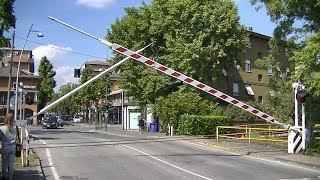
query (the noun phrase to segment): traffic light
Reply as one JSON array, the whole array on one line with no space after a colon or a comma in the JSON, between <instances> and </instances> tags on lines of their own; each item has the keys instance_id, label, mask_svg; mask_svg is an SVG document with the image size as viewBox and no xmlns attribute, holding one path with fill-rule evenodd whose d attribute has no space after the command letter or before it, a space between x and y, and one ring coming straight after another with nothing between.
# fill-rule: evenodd
<instances>
[{"instance_id":1,"label":"traffic light","mask_svg":"<svg viewBox=\"0 0 320 180\"><path fill-rule=\"evenodd\" d=\"M296 96L297 101L300 103L305 103L307 97L310 97L310 94L303 90L298 90Z\"/></svg>"},{"instance_id":2,"label":"traffic light","mask_svg":"<svg viewBox=\"0 0 320 180\"><path fill-rule=\"evenodd\" d=\"M76 78L80 78L80 69L74 69L74 77Z\"/></svg>"}]
</instances>

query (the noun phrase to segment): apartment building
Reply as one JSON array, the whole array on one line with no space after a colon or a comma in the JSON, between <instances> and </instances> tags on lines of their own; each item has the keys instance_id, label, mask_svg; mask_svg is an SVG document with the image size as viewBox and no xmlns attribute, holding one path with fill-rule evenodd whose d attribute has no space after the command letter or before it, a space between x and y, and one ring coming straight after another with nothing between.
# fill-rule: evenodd
<instances>
[{"instance_id":1,"label":"apartment building","mask_svg":"<svg viewBox=\"0 0 320 180\"><path fill-rule=\"evenodd\" d=\"M105 61L97 60L93 60L95 61L90 61L86 62L81 66L80 70L81 74L82 72L87 66L91 66L93 69L93 75L96 75L100 73L110 67L110 63Z\"/></svg>"},{"instance_id":2,"label":"apartment building","mask_svg":"<svg viewBox=\"0 0 320 180\"><path fill-rule=\"evenodd\" d=\"M290 76L292 69L288 60L290 56L289 49L284 47L281 51L277 59L280 65L272 67L271 66L266 69L257 67L255 64L256 60L257 60L269 55L270 51L270 47L268 46L268 42L271 37L251 31L248 31L249 35L247 38L248 45L245 52L243 56L243 64L235 64L235 71L231 72L227 72L224 70L221 71L221 77L218 78L218 83L214 87L223 92L234 97L235 98L244 101L250 100L255 101L262 103L267 99L267 93L271 77L275 77L280 80L284 80Z\"/></svg>"},{"instance_id":3,"label":"apartment building","mask_svg":"<svg viewBox=\"0 0 320 180\"><path fill-rule=\"evenodd\" d=\"M32 104L25 104L24 111L25 117L30 117L38 112L37 99L37 94L39 90L39 87L41 79L40 77L34 74L35 69L34 68L34 60L32 55L32 51L28 50L14 50L11 56L11 49L3 49L4 55L0 62L0 116L5 115L7 107L7 102L8 86L10 70L10 62L12 58L12 70L11 79L10 100L9 104L11 113L14 111L14 103L15 95L14 91L13 84L15 84L17 73L20 56L21 54L20 69L19 76L19 80L22 84L23 92L24 97L31 99ZM17 113L20 114L20 112Z\"/></svg>"}]
</instances>

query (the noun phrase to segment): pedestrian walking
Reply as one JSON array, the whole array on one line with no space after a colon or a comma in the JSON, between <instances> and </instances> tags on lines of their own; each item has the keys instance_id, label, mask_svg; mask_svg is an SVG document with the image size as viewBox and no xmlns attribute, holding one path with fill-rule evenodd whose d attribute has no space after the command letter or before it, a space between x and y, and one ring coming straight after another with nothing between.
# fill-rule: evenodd
<instances>
[{"instance_id":1,"label":"pedestrian walking","mask_svg":"<svg viewBox=\"0 0 320 180\"><path fill-rule=\"evenodd\" d=\"M0 137L2 144L1 154L2 158L2 179L7 179L11 180L13 179L14 167L14 160L16 152L16 147L17 131L14 125L14 122L13 113L8 113L5 119L5 125L0 127Z\"/></svg>"},{"instance_id":2,"label":"pedestrian walking","mask_svg":"<svg viewBox=\"0 0 320 180\"><path fill-rule=\"evenodd\" d=\"M144 130L145 124L144 120L145 119L141 118L138 123L139 129L140 134L142 134Z\"/></svg>"}]
</instances>

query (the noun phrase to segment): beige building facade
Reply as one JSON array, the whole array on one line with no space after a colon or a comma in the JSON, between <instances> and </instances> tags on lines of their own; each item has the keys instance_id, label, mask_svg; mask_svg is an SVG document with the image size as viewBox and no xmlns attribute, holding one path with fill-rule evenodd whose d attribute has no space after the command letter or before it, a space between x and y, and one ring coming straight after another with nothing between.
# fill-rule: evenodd
<instances>
[{"instance_id":1,"label":"beige building facade","mask_svg":"<svg viewBox=\"0 0 320 180\"><path fill-rule=\"evenodd\" d=\"M244 101L250 100L255 101L262 103L266 100L271 77L275 77L279 80L284 80L290 77L292 69L290 65L288 60L290 56L289 48L283 48L280 53L280 55L276 58L280 65L266 68L260 68L255 65L255 63L257 60L267 56L270 54L270 49L268 45L268 42L271 37L254 32L248 31L249 35L247 39L249 46L246 47L246 50L243 56L243 64L235 64L235 71L229 73L227 72L221 73L221 76L218 81L217 86L213 86L223 92L237 99Z\"/></svg>"},{"instance_id":2,"label":"beige building facade","mask_svg":"<svg viewBox=\"0 0 320 180\"><path fill-rule=\"evenodd\" d=\"M20 64L19 81L22 85L23 93L21 94L21 98L31 100L27 102L30 104L25 103L22 109L26 118L35 115L38 111L37 99L37 95L39 91L39 87L41 79L40 77L34 74L34 60L32 55L32 51L26 50L23 51L19 50L14 50L11 56L11 50L7 49L9 50L4 50L4 56L0 62L0 115L3 116L6 114L7 106L7 97L9 89L9 86L10 62L12 58L12 66L10 96L9 106L10 112L14 112L15 92L13 85L15 84L17 75L17 70L21 52L22 52L21 60ZM18 110L18 115L20 114L20 110Z\"/></svg>"}]
</instances>

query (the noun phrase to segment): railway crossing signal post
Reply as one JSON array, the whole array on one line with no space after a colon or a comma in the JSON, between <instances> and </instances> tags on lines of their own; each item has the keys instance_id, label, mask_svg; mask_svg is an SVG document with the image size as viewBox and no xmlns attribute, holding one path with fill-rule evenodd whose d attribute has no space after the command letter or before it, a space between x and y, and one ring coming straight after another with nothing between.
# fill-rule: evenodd
<instances>
[{"instance_id":1,"label":"railway crossing signal post","mask_svg":"<svg viewBox=\"0 0 320 180\"><path fill-rule=\"evenodd\" d=\"M310 94L306 92L306 88L305 86L300 84L301 83L293 83L292 87L294 88L295 96L295 126L290 129L289 128L288 141L288 153L298 153L302 150L306 149L306 125L305 104L308 97L310 97ZM299 106L301 103L301 125L299 125Z\"/></svg>"}]
</instances>

